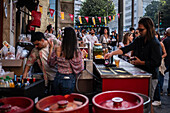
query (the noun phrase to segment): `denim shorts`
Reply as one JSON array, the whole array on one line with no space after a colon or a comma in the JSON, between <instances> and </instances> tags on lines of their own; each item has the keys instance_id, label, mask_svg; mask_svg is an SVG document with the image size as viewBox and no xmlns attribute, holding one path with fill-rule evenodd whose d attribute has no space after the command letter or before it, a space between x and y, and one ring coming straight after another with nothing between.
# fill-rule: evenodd
<instances>
[{"instance_id":1,"label":"denim shorts","mask_svg":"<svg viewBox=\"0 0 170 113\"><path fill-rule=\"evenodd\" d=\"M69 75L65 74L62 74L58 72L56 75L55 79L54 80L54 94L57 95L64 95L73 93L75 88L75 83L76 79L74 74L67 74Z\"/></svg>"}]
</instances>

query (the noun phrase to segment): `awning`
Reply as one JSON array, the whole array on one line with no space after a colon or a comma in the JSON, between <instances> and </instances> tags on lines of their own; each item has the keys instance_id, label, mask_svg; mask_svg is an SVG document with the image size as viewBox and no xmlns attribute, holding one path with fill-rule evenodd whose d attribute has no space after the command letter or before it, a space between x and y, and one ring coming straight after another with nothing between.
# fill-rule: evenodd
<instances>
[{"instance_id":1,"label":"awning","mask_svg":"<svg viewBox=\"0 0 170 113\"><path fill-rule=\"evenodd\" d=\"M17 8L23 7L24 6L30 11L37 10L37 7L39 3L39 0L18 0L17 4Z\"/></svg>"}]
</instances>

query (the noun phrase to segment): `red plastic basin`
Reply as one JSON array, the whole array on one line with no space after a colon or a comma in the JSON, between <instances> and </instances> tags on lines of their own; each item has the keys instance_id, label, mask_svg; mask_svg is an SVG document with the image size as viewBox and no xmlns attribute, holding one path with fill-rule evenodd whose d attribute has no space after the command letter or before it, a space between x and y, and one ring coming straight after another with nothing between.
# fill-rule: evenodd
<instances>
[{"instance_id":1,"label":"red plastic basin","mask_svg":"<svg viewBox=\"0 0 170 113\"><path fill-rule=\"evenodd\" d=\"M37 102L36 107L37 110L36 113L89 113L89 101L87 97L81 94L74 93L70 94L70 95L66 97L66 96L57 95L55 96L49 96L44 98ZM50 106L55 104L59 101L62 100L66 100L71 101L75 99L77 99L82 101L83 103L82 105L74 109L66 111L45 111L44 109Z\"/></svg>"},{"instance_id":2,"label":"red plastic basin","mask_svg":"<svg viewBox=\"0 0 170 113\"><path fill-rule=\"evenodd\" d=\"M5 104L10 104L12 106L16 106L21 108L23 109L16 113L33 113L33 111L34 103L32 99L25 97L6 97L8 98L4 98L0 99L0 103L1 102Z\"/></svg>"},{"instance_id":3,"label":"red plastic basin","mask_svg":"<svg viewBox=\"0 0 170 113\"><path fill-rule=\"evenodd\" d=\"M94 113L143 113L143 98L136 94L131 92L123 91L106 91L108 92L103 92L93 97L92 101L94 106L93 105L93 109ZM111 101L115 99L112 98L114 98L117 97L123 99L120 104L122 106L115 106L115 104L116 102Z\"/></svg>"}]
</instances>

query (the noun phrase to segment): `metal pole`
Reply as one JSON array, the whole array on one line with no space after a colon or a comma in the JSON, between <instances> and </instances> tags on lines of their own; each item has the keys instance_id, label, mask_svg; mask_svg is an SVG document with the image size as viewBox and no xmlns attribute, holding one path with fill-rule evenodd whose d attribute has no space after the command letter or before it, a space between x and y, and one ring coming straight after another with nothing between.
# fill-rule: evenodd
<instances>
[{"instance_id":1,"label":"metal pole","mask_svg":"<svg viewBox=\"0 0 170 113\"><path fill-rule=\"evenodd\" d=\"M118 0L118 12L120 16L120 18L118 18L118 31L119 37L119 41L122 41L123 35L123 0Z\"/></svg>"},{"instance_id":2,"label":"metal pole","mask_svg":"<svg viewBox=\"0 0 170 113\"><path fill-rule=\"evenodd\" d=\"M159 34L159 30L160 26L159 23L160 19L159 21L160 13L158 10L158 32Z\"/></svg>"},{"instance_id":3,"label":"metal pole","mask_svg":"<svg viewBox=\"0 0 170 113\"><path fill-rule=\"evenodd\" d=\"M131 27L134 27L134 0L132 0L132 8L131 21Z\"/></svg>"},{"instance_id":4,"label":"metal pole","mask_svg":"<svg viewBox=\"0 0 170 113\"><path fill-rule=\"evenodd\" d=\"M58 4L59 6L58 1L60 0L56 0L55 3L55 10L56 8L55 13L55 24L56 36L57 37L58 24Z\"/></svg>"},{"instance_id":5,"label":"metal pole","mask_svg":"<svg viewBox=\"0 0 170 113\"><path fill-rule=\"evenodd\" d=\"M107 1L107 19L106 17L107 21L107 26L108 24L108 2L109 4L108 0Z\"/></svg>"}]
</instances>

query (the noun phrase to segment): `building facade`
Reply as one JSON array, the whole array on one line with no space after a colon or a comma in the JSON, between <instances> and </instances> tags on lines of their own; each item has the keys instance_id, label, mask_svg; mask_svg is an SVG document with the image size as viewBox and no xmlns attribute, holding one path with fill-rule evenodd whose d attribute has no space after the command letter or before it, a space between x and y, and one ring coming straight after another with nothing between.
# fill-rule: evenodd
<instances>
[{"instance_id":1,"label":"building facade","mask_svg":"<svg viewBox=\"0 0 170 113\"><path fill-rule=\"evenodd\" d=\"M85 0L74 0L74 22L75 24L75 19L78 15L80 12L80 10L82 6L83 2L87 1Z\"/></svg>"},{"instance_id":2,"label":"building facade","mask_svg":"<svg viewBox=\"0 0 170 113\"><path fill-rule=\"evenodd\" d=\"M10 43L10 45L14 46L16 41L15 34L16 36L16 1L14 0L8 1L10 0L1 0L0 3L0 47L2 47L2 42L4 41L8 41L6 42Z\"/></svg>"},{"instance_id":3,"label":"building facade","mask_svg":"<svg viewBox=\"0 0 170 113\"><path fill-rule=\"evenodd\" d=\"M39 0L39 5L42 6L42 10L41 19L41 24L40 28L36 28L36 31L45 32L47 26L50 24L49 19L50 18L48 14L49 8L49 0Z\"/></svg>"},{"instance_id":4,"label":"building facade","mask_svg":"<svg viewBox=\"0 0 170 113\"><path fill-rule=\"evenodd\" d=\"M138 22L140 18L144 16L145 12L145 8L152 2L150 1L155 1L153 0L134 0L134 28L136 29L138 26ZM122 30L127 31L128 31L131 26L131 15L132 5L132 1L130 0L124 0L123 7L124 12L123 15L123 19L124 29ZM116 16L115 20L111 22L110 22L108 26L109 26L111 30L118 30L118 16ZM118 0L113 0L114 5L115 3L115 9L117 15L118 13ZM159 0L154 0L157 1Z\"/></svg>"}]
</instances>

